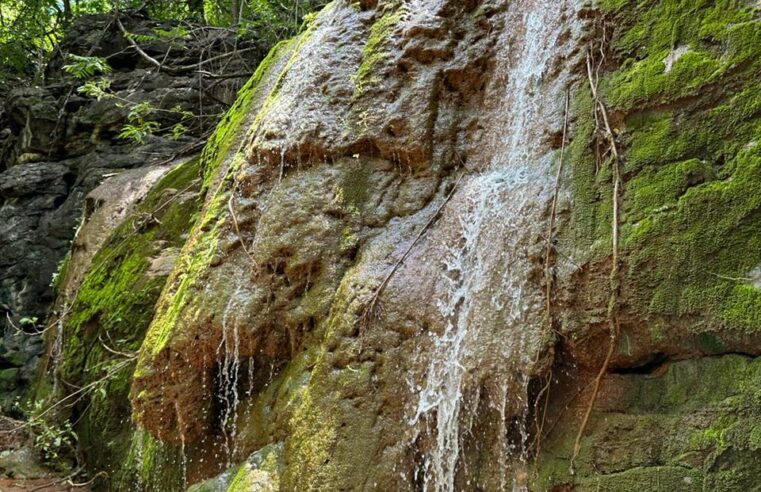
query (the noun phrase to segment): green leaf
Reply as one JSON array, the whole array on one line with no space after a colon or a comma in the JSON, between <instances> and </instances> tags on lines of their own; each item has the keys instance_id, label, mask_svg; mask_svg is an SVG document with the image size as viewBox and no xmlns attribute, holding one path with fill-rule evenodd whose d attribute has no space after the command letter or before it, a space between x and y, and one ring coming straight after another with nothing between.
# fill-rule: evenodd
<instances>
[{"instance_id":1,"label":"green leaf","mask_svg":"<svg viewBox=\"0 0 761 492\"><path fill-rule=\"evenodd\" d=\"M71 63L63 66L64 71L79 79L86 79L98 73L108 73L112 71L112 69L105 58L94 56L82 56L70 54L66 57Z\"/></svg>"}]
</instances>

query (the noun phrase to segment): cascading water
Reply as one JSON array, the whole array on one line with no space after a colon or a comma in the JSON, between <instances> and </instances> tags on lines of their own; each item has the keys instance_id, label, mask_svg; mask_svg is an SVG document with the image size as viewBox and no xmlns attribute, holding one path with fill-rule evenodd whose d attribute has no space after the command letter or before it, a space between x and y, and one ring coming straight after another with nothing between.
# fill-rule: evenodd
<instances>
[{"instance_id":1,"label":"cascading water","mask_svg":"<svg viewBox=\"0 0 761 492\"><path fill-rule=\"evenodd\" d=\"M547 147L546 136L561 121L567 73L549 78L552 64L568 54L563 51L561 36L574 31L579 5L573 0L562 2L524 0L510 4L506 32L500 44L503 57L498 66L506 81L500 115L493 119L498 123L492 132L491 159L478 175L466 179L453 200L461 212L457 227L460 232L445 248L444 275L437 305L444 323L443 333L433 336L432 350L411 422L421 433L430 432L432 442L425 451L418 473L425 491L455 491L463 437L471 429L464 423L467 412L472 420L482 387L487 381L497 388L489 398L489 403L502 418L498 457L500 470L507 454L523 453L526 431L520 428L519 450L510 449L506 435L506 420L513 416L524 417L527 410L527 381L548 337L542 314L542 295L529 278L533 267L526 251L546 230L543 214L554 184L550 169L556 154ZM512 490L523 490L522 482L513 478ZM505 478L500 476L500 487L506 489Z\"/></svg>"},{"instance_id":2,"label":"cascading water","mask_svg":"<svg viewBox=\"0 0 761 492\"><path fill-rule=\"evenodd\" d=\"M231 457L235 454L237 428L236 413L239 401L238 386L241 365L240 358L240 336L237 317L233 316L233 320L229 321L230 315L236 308L240 308L242 302L241 297L242 290L239 285L230 298L224 311L222 323L222 338L218 347L217 354L220 366L219 375L219 397L223 400L224 406L221 418L221 428L224 435L224 446L229 467Z\"/></svg>"}]
</instances>

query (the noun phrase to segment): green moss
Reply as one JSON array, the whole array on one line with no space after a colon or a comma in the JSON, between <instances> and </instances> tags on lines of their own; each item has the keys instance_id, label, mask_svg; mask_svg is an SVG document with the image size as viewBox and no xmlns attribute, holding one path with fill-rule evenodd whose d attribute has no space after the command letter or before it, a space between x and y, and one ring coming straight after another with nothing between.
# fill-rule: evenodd
<instances>
[{"instance_id":1,"label":"green moss","mask_svg":"<svg viewBox=\"0 0 761 492\"><path fill-rule=\"evenodd\" d=\"M316 347L308 382L299 392L298 404L289 421L289 433L286 441L284 458L286 465L281 482L283 490L360 490L373 481L373 476L356 472L355 456L375 456L381 446L381 438L375 430L381 404L368 397L376 390L377 367L375 362L358 360L360 339L354 339L364 305L362 301L362 292L370 292L375 283L360 271L360 266L347 271L333 298L330 317L318 327L316 336L320 343ZM377 474L379 482L376 486L385 489L382 481L393 482L397 477L388 475L393 463L384 463L370 471Z\"/></svg>"},{"instance_id":2,"label":"green moss","mask_svg":"<svg viewBox=\"0 0 761 492\"><path fill-rule=\"evenodd\" d=\"M282 446L274 444L268 446L254 454L244 464L240 466L229 487L226 492L248 492L254 490L265 492L274 492L279 490L279 479L280 455L282 452Z\"/></svg>"},{"instance_id":3,"label":"green moss","mask_svg":"<svg viewBox=\"0 0 761 492\"><path fill-rule=\"evenodd\" d=\"M761 67L761 43L757 43L761 22L755 10L738 1L606 1L601 4L618 28L611 43L620 68L602 75L601 95L620 129L620 149L624 155L621 227L622 256L626 263L623 294L633 315L658 324L660 338L671 336L669 319L692 317L691 331L698 334L722 328L721 345L728 345L760 327L755 290L744 278L761 262L761 195L759 140L761 136L761 82L756 75ZM587 88L576 94L573 109L578 118L569 150L575 199L570 227L573 237L569 239L587 260L603 260L610 256L611 213L609 162L598 162L590 149L592 107ZM689 47L667 73L664 60L675 47Z\"/></svg>"},{"instance_id":4,"label":"green moss","mask_svg":"<svg viewBox=\"0 0 761 492\"><path fill-rule=\"evenodd\" d=\"M685 168L684 163L662 169L659 176L640 174L626 197L634 197L632 208L639 205L638 214L647 214L649 206L652 211L647 231L631 235L626 244L631 250L628 277L636 288L632 295L652 314L675 315L700 315L708 320L723 319L726 330L758 330L759 304L753 302L755 288L747 285L735 285L761 262L761 223L757 218L761 210L761 196L757 191L761 186L761 150L757 146L740 153L730 164L734 171L731 178L705 183L688 189L670 209L651 208L660 204L642 200L642 189L652 191L659 199L670 200L669 190L682 191L686 183L684 169L705 173L707 169L694 163Z\"/></svg>"},{"instance_id":5,"label":"green moss","mask_svg":"<svg viewBox=\"0 0 761 492\"><path fill-rule=\"evenodd\" d=\"M197 228L206 231L202 234L195 234L191 240L186 244L175 266L175 271L183 272L177 276L173 276L168 288L171 295L166 294L162 297L150 328L143 342L140 352L141 356L135 375L137 377L141 375L141 362L144 358L148 360L163 350L178 322L182 309L198 287L199 273L209 266L218 253L218 245L220 232L224 224L220 211L225 205L226 201L222 195L212 198L212 206L208 208L204 216L198 223Z\"/></svg>"},{"instance_id":6,"label":"green moss","mask_svg":"<svg viewBox=\"0 0 761 492\"><path fill-rule=\"evenodd\" d=\"M573 213L569 229L571 236L568 240L586 256L594 256L610 250L612 211L612 189L609 171L603 167L590 147L591 140L595 129L593 114L594 105L589 91L578 91L573 97L571 111L578 116L574 129L574 136L568 148L567 162L573 164L565 169L570 169L570 177L574 193Z\"/></svg>"},{"instance_id":7,"label":"green moss","mask_svg":"<svg viewBox=\"0 0 761 492\"><path fill-rule=\"evenodd\" d=\"M231 153L238 150L234 147L240 144L241 138L247 129L246 122L258 113L263 99L270 88L267 82L269 78L280 73L279 66L284 57L292 53L294 44L294 39L282 41L275 45L265 58L260 63L253 75L240 90L235 102L219 123L206 145L202 155L204 182L204 191L210 187L214 179L219 177L218 172L223 162L230 157Z\"/></svg>"},{"instance_id":8,"label":"green moss","mask_svg":"<svg viewBox=\"0 0 761 492\"><path fill-rule=\"evenodd\" d=\"M58 264L57 270L54 274L51 282L51 286L57 294L58 294L63 281L66 277L67 274L71 256L70 250L65 256L63 260Z\"/></svg>"},{"instance_id":9,"label":"green moss","mask_svg":"<svg viewBox=\"0 0 761 492\"><path fill-rule=\"evenodd\" d=\"M628 109L663 103L698 95L705 86L719 83L727 77L736 76L738 72L750 74L759 64L758 55L761 26L755 9L743 0L695 1L676 0L658 1L634 1L606 0L601 2L602 8L615 17L616 25L627 27L623 34L614 38L613 47L619 57L627 59L619 70L606 80L607 98L613 108ZM688 47L688 51L675 61L671 70L667 72L665 61L670 52L679 47Z\"/></svg>"},{"instance_id":10,"label":"green moss","mask_svg":"<svg viewBox=\"0 0 761 492\"><path fill-rule=\"evenodd\" d=\"M166 276L150 273L151 258L159 255L168 248L176 248L181 245L199 206L200 168L198 158L181 165L169 173L151 190L135 212L120 225L93 259L92 266L78 291L63 325L63 354L58 376L68 383L82 386L100 380L106 374L112 374L76 406L82 415L75 427L88 464L92 470L105 470L111 475L116 474L126 454L132 437L128 424L131 412L128 397L134 363L124 363L124 357L114 354L105 347L124 353L134 352L140 347Z\"/></svg>"},{"instance_id":11,"label":"green moss","mask_svg":"<svg viewBox=\"0 0 761 492\"><path fill-rule=\"evenodd\" d=\"M607 93L608 99L614 108L632 108L636 105L650 104L654 102L666 102L674 99L696 95L706 85L715 81L721 76L723 64L710 52L689 51L675 62L672 71L664 72L664 61L669 51L661 51L650 57L635 63L628 69L615 74L607 83L608 89Z\"/></svg>"},{"instance_id":12,"label":"green moss","mask_svg":"<svg viewBox=\"0 0 761 492\"><path fill-rule=\"evenodd\" d=\"M570 475L568 461L575 437L580 413L566 412L551 435L546 438L543 445L544 451L535 469L533 490L550 490L557 484L575 484L575 490L656 490L658 485L676 490L747 490L740 484L746 484L761 471L761 457L756 429L761 425L761 391L761 360L734 355L673 362L661 376L641 375L611 376L603 386L603 395L613 393L615 402L604 404L593 412L574 476Z\"/></svg>"},{"instance_id":13,"label":"green moss","mask_svg":"<svg viewBox=\"0 0 761 492\"><path fill-rule=\"evenodd\" d=\"M390 7L390 11L386 13L377 21L372 26L366 43L362 53L362 59L359 67L353 78L355 86L355 98L362 94L368 86L375 85L381 80L379 76L373 75L376 71L378 65L388 59L390 55L387 44L402 18L403 13L401 9L395 10Z\"/></svg>"},{"instance_id":14,"label":"green moss","mask_svg":"<svg viewBox=\"0 0 761 492\"><path fill-rule=\"evenodd\" d=\"M644 170L627 184L627 194L626 207L632 211L629 215L629 220L636 220L638 215L643 216L659 211L664 211L667 207L675 205L677 201L691 186L708 181L713 178L713 169L708 164L697 159L665 165L658 168L652 168Z\"/></svg>"},{"instance_id":15,"label":"green moss","mask_svg":"<svg viewBox=\"0 0 761 492\"><path fill-rule=\"evenodd\" d=\"M132 434L129 449L118 471L113 477L112 484L117 490L126 491L138 490L148 492L164 492L184 490L183 463L182 449L162 442L143 429L133 429L129 426L124 426L130 428Z\"/></svg>"},{"instance_id":16,"label":"green moss","mask_svg":"<svg viewBox=\"0 0 761 492\"><path fill-rule=\"evenodd\" d=\"M722 307L722 317L725 322L731 325L752 333L757 332L761 327L761 289L750 285L735 285L728 295Z\"/></svg>"}]
</instances>

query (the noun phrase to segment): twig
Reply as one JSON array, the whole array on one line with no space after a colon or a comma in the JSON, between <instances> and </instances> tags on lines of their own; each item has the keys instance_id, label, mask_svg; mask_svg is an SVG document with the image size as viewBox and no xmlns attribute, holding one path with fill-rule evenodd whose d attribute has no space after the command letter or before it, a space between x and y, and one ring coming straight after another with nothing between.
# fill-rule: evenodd
<instances>
[{"instance_id":1,"label":"twig","mask_svg":"<svg viewBox=\"0 0 761 492\"><path fill-rule=\"evenodd\" d=\"M25 335L42 335L46 333L49 329L55 326L71 311L72 307L70 304L61 315L41 330L30 331L26 331L22 329L15 325L10 317L9 313L6 310L6 317L11 327L18 333Z\"/></svg>"},{"instance_id":2,"label":"twig","mask_svg":"<svg viewBox=\"0 0 761 492\"><path fill-rule=\"evenodd\" d=\"M67 484L71 487L78 488L87 486L94 482L98 478L102 476L108 478L109 474L106 472L101 470L94 475L91 479L86 482L80 483L75 483L70 480L72 479L67 479Z\"/></svg>"},{"instance_id":3,"label":"twig","mask_svg":"<svg viewBox=\"0 0 761 492\"><path fill-rule=\"evenodd\" d=\"M119 351L110 347L105 343L99 334L98 339L104 349L113 354L116 355L129 358L136 358L138 354L133 352L132 353L124 352Z\"/></svg>"},{"instance_id":4,"label":"twig","mask_svg":"<svg viewBox=\"0 0 761 492\"><path fill-rule=\"evenodd\" d=\"M749 282L753 280L753 279L746 277L734 277L718 274L713 272L709 272L710 274L714 276L721 279L726 280L737 282Z\"/></svg>"},{"instance_id":5,"label":"twig","mask_svg":"<svg viewBox=\"0 0 761 492\"><path fill-rule=\"evenodd\" d=\"M35 492L46 489L65 482L70 481L73 477L77 475L82 471L82 467L79 467L73 472L66 476L61 478L55 479L45 484L43 484L28 490L27 492Z\"/></svg>"},{"instance_id":6,"label":"twig","mask_svg":"<svg viewBox=\"0 0 761 492\"><path fill-rule=\"evenodd\" d=\"M551 369L546 383L538 394L535 401L534 407L536 430L536 436L534 442L534 455L538 457L540 453L544 426L546 421L547 409L549 404L550 392L553 374ZM541 420L538 419L538 411L540 402L544 396L544 402Z\"/></svg>"},{"instance_id":7,"label":"twig","mask_svg":"<svg viewBox=\"0 0 761 492\"><path fill-rule=\"evenodd\" d=\"M464 175L464 172L459 176L451 190L442 203L421 229L417 235L403 254L397 261L381 283L375 290L369 302L360 317L360 334L364 333L370 318L375 309L380 296L392 277L404 261L413 248L422 237L425 232L434 222L438 217L445 206L453 196L458 186Z\"/></svg>"},{"instance_id":8,"label":"twig","mask_svg":"<svg viewBox=\"0 0 761 492\"><path fill-rule=\"evenodd\" d=\"M194 73L197 73L205 77L215 79L220 79L241 78L250 77L252 74L248 72L237 73L231 74L217 74L203 70L198 70Z\"/></svg>"},{"instance_id":9,"label":"twig","mask_svg":"<svg viewBox=\"0 0 761 492\"><path fill-rule=\"evenodd\" d=\"M116 20L118 27L124 38L128 40L133 49L144 59L159 69L174 74L179 74L187 72L200 67L211 62L233 56L260 49L257 47L253 47L245 48L222 54L203 60L193 64L180 66L177 67L163 64L145 52L133 38L129 34L119 18L117 16Z\"/></svg>"},{"instance_id":10,"label":"twig","mask_svg":"<svg viewBox=\"0 0 761 492\"><path fill-rule=\"evenodd\" d=\"M80 467L70 474L64 477L53 480L47 483L28 490L27 492L35 492L49 488L59 484L65 483L68 487L78 488L85 487L93 483L98 478L103 476L108 477L108 473L104 471L97 472L91 479L86 482L78 483L73 482L72 479L82 471L82 467Z\"/></svg>"},{"instance_id":11,"label":"twig","mask_svg":"<svg viewBox=\"0 0 761 492\"><path fill-rule=\"evenodd\" d=\"M163 67L161 63L154 58L147 54L132 38L126 30L123 25L120 19L117 17L116 19L117 25L123 36L130 44L137 53L150 63L155 66L160 70L163 68L168 72L172 73L176 73L175 69L168 67Z\"/></svg>"},{"instance_id":12,"label":"twig","mask_svg":"<svg viewBox=\"0 0 761 492\"><path fill-rule=\"evenodd\" d=\"M82 387L78 390L62 398L37 415L32 418L28 421L10 430L0 430L0 434L8 434L33 425L37 422L42 419L42 417L76 395L83 394L70 405L74 404L77 402L96 386L118 372L136 359L138 357L132 357L125 360L116 366L102 377Z\"/></svg>"}]
</instances>

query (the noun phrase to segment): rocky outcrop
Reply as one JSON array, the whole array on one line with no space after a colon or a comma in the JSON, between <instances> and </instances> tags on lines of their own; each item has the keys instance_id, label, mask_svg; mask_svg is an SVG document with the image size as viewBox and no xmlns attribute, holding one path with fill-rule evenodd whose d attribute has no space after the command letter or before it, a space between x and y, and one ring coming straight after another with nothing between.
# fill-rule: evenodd
<instances>
[{"instance_id":1,"label":"rocky outcrop","mask_svg":"<svg viewBox=\"0 0 761 492\"><path fill-rule=\"evenodd\" d=\"M519 430L510 423L526 412L528 380L544 371L550 334L544 320L542 289L531 280L540 270L531 258L540 255L546 205L554 187L550 167L563 126L563 96L579 60L578 39L583 24L573 3L560 5L562 16L529 4L441 2L412 7L391 1L365 8L339 1L324 10L299 38L278 47L260 69L251 92L240 101L248 114L241 143L231 145L227 154L207 149L206 174L209 185L204 210L164 291L141 351L131 393L137 424L161 440L203 454L210 436L218 436L216 454L236 461L262 446L282 443L280 487L285 490L377 488L391 490L422 486L444 490L463 487L469 481L492 490L521 466L508 461L508 449L521 449ZM378 466L360 469L354 461L359 454ZM341 54L331 66L315 62L336 52ZM457 464L460 454L469 462L466 475ZM187 461L191 474L201 457Z\"/></svg>"},{"instance_id":2,"label":"rocky outcrop","mask_svg":"<svg viewBox=\"0 0 761 492\"><path fill-rule=\"evenodd\" d=\"M759 123L761 86L756 75L761 35L761 12L753 2L729 4L706 2L684 14L683 8L658 2L602 2L591 40L598 53L591 54L593 79L599 76L600 101L608 114L619 152L621 183L618 195L620 272L615 281L615 301L611 309L610 282L614 168L609 157L611 146L588 86L576 90L573 140L569 147L571 201L566 205L569 218L559 243L558 257L569 273L559 279L558 300L563 314L561 351L573 357L558 360L554 374L560 381L549 390L545 427L549 427L539 460L537 489L618 490L671 488L677 490L749 490L759 481L761 456L754 436L758 415L758 401L752 396L761 344L761 291L754 275L761 261L761 220ZM602 378L599 396L583 439L574 477L568 473L576 433L591 398L591 390L583 384L594 379L612 342L609 373ZM614 317L617 333L611 343L609 318Z\"/></svg>"},{"instance_id":3,"label":"rocky outcrop","mask_svg":"<svg viewBox=\"0 0 761 492\"><path fill-rule=\"evenodd\" d=\"M82 385L105 380L113 400L87 393L77 404L85 419L80 432L91 445L93 470L102 469L101 449L110 453L116 488L146 490L252 490L650 490L747 490L761 477L757 387L761 321L759 188L759 57L761 17L753 3L712 2L686 7L667 2L603 1L593 7L574 1L336 1L311 20L297 38L277 45L259 67L212 136L195 168L186 164L166 176L115 233L95 257L60 331L60 366L51 368L52 377ZM182 189L179 176L196 194L155 221L140 219L167 189ZM171 244L177 260L159 260ZM106 339L127 341L110 351Z\"/></svg>"},{"instance_id":4,"label":"rocky outcrop","mask_svg":"<svg viewBox=\"0 0 761 492\"><path fill-rule=\"evenodd\" d=\"M132 49L129 40L122 36L112 15L92 15L79 18L59 47L57 53L104 57L114 71L103 77L109 81L112 98L96 100L77 91L83 83L66 74L61 66L72 61L59 55L49 63L45 85L11 88L3 95L0 113L0 276L0 328L4 335L0 343L0 383L5 394L0 407L9 410L13 396L29 382L40 354L41 339L33 334L40 330L54 297L52 282L62 263L84 214L90 214L98 206L97 199L86 211L85 196L107 177L129 170L152 165L166 165L178 155L198 153L208 131L233 100L241 78L206 79L192 70L159 70ZM218 56L220 61L203 64L204 71L222 76L244 73L259 56L257 49L246 42L240 43L241 56L224 56L233 33L197 30L193 36L159 36L177 26L145 19L138 14L122 15L121 21L128 31L142 37L145 54L182 66ZM160 123L161 131L139 143L118 138L134 105L141 103L157 108L147 117ZM187 130L179 139L173 138L168 130L181 120Z\"/></svg>"},{"instance_id":5,"label":"rocky outcrop","mask_svg":"<svg viewBox=\"0 0 761 492\"><path fill-rule=\"evenodd\" d=\"M201 182L198 158L160 168L147 168L123 173L106 181L89 196L94 199L111 189L112 195L84 222L61 278L55 311L61 313L60 321L47 330L48 347L41 370L48 376L36 386L34 398L44 408L62 401L68 404L55 414L58 418L77 418L76 431L84 459L93 469L107 473L110 481L127 489L136 477L130 465L130 443L135 436L129 423L131 411L127 397L136 354L153 314L153 307L198 211ZM85 246L92 246L95 241L103 244L94 255ZM79 392L71 388L85 388Z\"/></svg>"}]
</instances>

